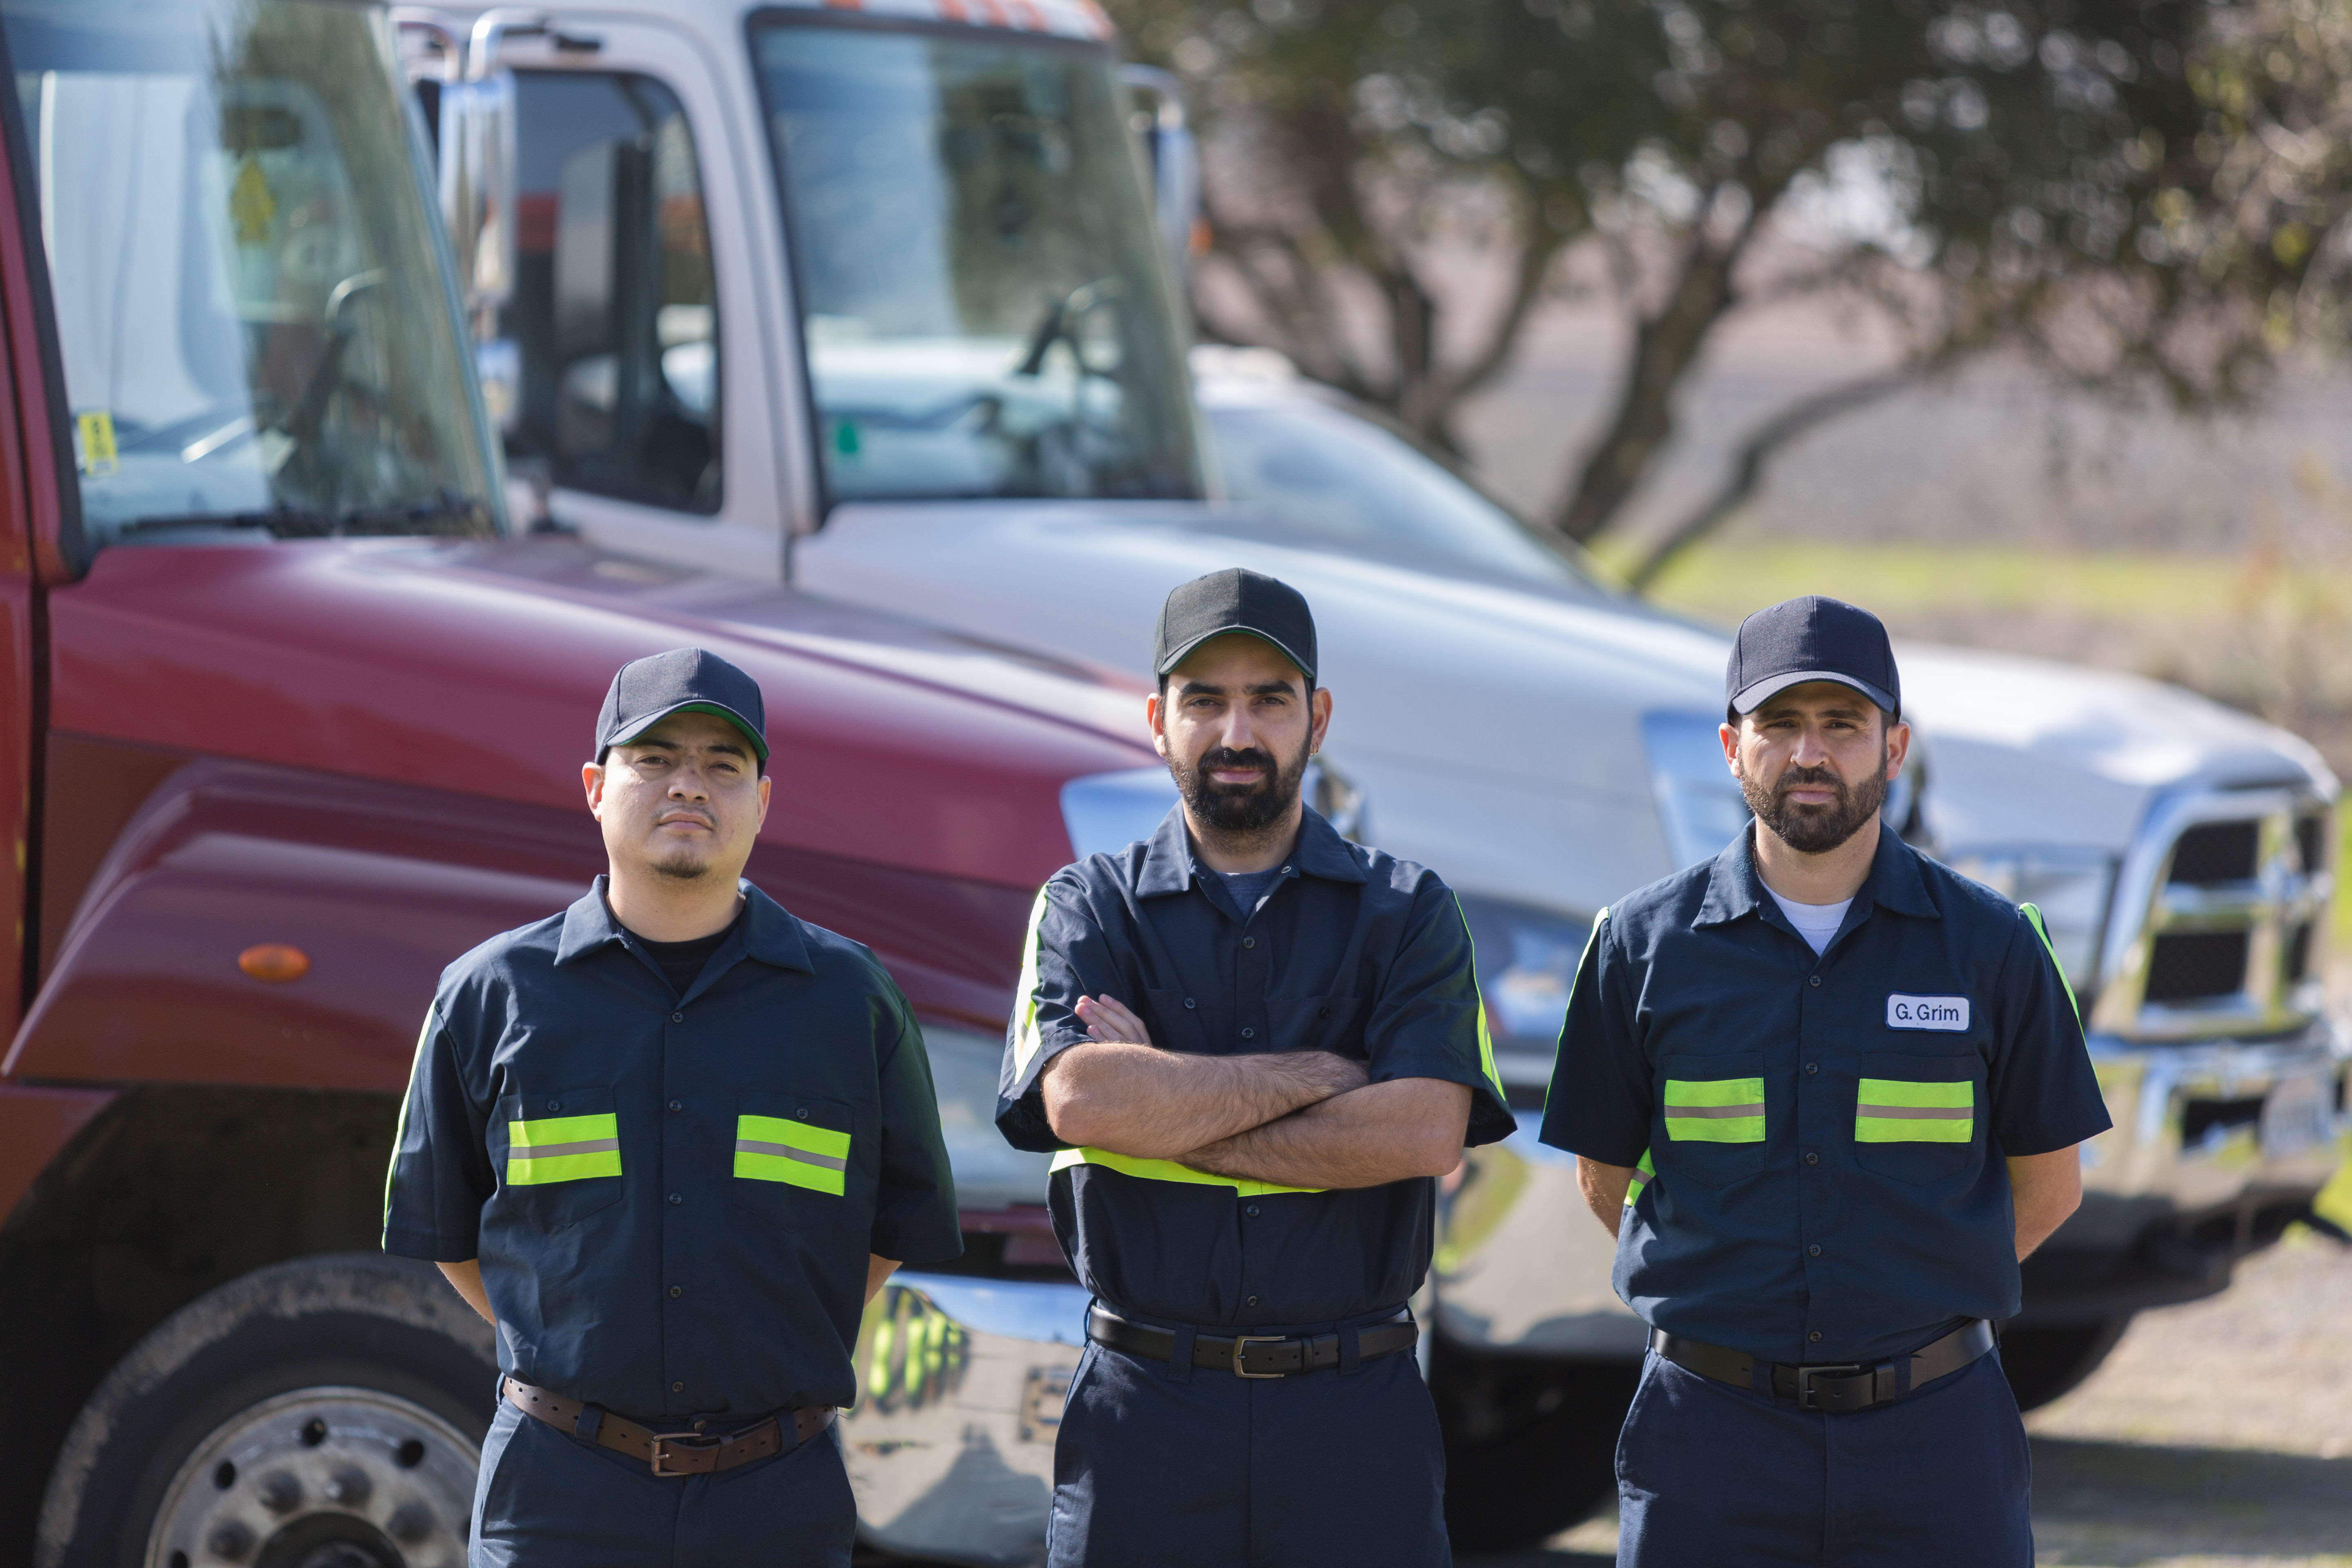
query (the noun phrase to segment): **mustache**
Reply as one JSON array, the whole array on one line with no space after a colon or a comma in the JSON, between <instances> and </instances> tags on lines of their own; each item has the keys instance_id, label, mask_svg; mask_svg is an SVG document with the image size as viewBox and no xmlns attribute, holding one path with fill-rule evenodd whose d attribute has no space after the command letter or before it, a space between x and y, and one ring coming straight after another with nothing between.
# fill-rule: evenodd
<instances>
[{"instance_id":1,"label":"mustache","mask_svg":"<svg viewBox=\"0 0 2352 1568\"><path fill-rule=\"evenodd\" d=\"M1850 796L1849 786L1830 769L1823 767L1806 768L1792 766L1784 771L1774 789L1775 799L1784 800L1794 787L1816 787L1832 789L1836 792L1842 802Z\"/></svg>"},{"instance_id":2,"label":"mustache","mask_svg":"<svg viewBox=\"0 0 2352 1568\"><path fill-rule=\"evenodd\" d=\"M667 808L656 816L655 826L661 826L672 821L688 819L698 822L715 831L719 828L715 815L688 808Z\"/></svg>"},{"instance_id":3,"label":"mustache","mask_svg":"<svg viewBox=\"0 0 2352 1568\"><path fill-rule=\"evenodd\" d=\"M1241 750L1220 747L1206 752L1196 765L1199 774L1205 775L1213 771L1255 768L1266 776L1262 783L1270 783L1279 773L1274 758L1265 751L1254 747ZM1203 782L1213 788L1226 790L1255 789L1263 785L1234 785L1218 784L1204 777Z\"/></svg>"}]
</instances>

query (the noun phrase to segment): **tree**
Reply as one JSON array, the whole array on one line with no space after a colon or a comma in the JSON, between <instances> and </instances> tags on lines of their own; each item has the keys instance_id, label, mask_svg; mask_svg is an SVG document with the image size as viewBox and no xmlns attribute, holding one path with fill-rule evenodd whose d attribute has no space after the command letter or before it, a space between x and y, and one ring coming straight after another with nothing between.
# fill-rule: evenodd
<instances>
[{"instance_id":1,"label":"tree","mask_svg":"<svg viewBox=\"0 0 2352 1568\"><path fill-rule=\"evenodd\" d=\"M1266 342L1452 451L1462 401L1494 379L1572 253L1599 256L1634 328L1613 405L1547 521L1571 539L1590 540L1615 521L1674 437L1676 396L1715 331L1741 309L1837 289L1871 300L1895 328L1902 350L1893 369L1811 395L1762 422L1716 496L1670 531L1636 576L1739 509L1780 447L1837 414L1996 350L2021 353L2063 384L2117 398L2157 395L2189 411L2257 396L2295 344L2336 340L2344 268L2352 258L2352 2L2268 0L2236 6L2155 0L1118 0L1132 41L1192 78L1208 131L1211 253L1199 293L1209 335ZM1468 246L1505 258L1508 280L1481 321L1447 323L1444 279Z\"/></svg>"}]
</instances>

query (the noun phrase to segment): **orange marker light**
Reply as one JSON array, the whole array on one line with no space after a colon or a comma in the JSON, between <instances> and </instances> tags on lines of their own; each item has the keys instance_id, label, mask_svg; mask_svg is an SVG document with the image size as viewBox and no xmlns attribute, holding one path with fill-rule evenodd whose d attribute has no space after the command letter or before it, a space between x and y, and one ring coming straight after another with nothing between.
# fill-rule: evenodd
<instances>
[{"instance_id":1,"label":"orange marker light","mask_svg":"<svg viewBox=\"0 0 2352 1568\"><path fill-rule=\"evenodd\" d=\"M289 982L302 978L311 967L309 956L298 948L283 943L263 943L247 948L238 955L237 963L242 972L255 980L271 983Z\"/></svg>"}]
</instances>

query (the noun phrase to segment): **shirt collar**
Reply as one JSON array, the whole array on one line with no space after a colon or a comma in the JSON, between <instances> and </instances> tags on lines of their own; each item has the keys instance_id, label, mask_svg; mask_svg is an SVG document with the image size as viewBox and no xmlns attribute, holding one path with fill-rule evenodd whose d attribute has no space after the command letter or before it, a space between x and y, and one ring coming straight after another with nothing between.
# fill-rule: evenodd
<instances>
[{"instance_id":1,"label":"shirt collar","mask_svg":"<svg viewBox=\"0 0 2352 1568\"><path fill-rule=\"evenodd\" d=\"M1940 918L1940 910L1928 895L1916 852L1882 821L1880 840L1868 877L1857 896L1895 913L1930 919ZM1759 909L1767 897L1754 865L1751 823L1719 854L1710 868L1707 889L1693 928L1727 923Z\"/></svg>"},{"instance_id":2,"label":"shirt collar","mask_svg":"<svg viewBox=\"0 0 2352 1568\"><path fill-rule=\"evenodd\" d=\"M1145 854L1134 885L1139 898L1183 892L1191 888L1199 871L1181 803L1171 807L1145 846ZM1318 813L1309 806L1304 808L1298 839L1287 865L1299 875L1312 875L1328 880L1363 883L1369 879L1353 848Z\"/></svg>"},{"instance_id":3,"label":"shirt collar","mask_svg":"<svg viewBox=\"0 0 2352 1568\"><path fill-rule=\"evenodd\" d=\"M738 882L747 903L737 928L746 956L776 967L814 973L797 920L757 887L746 881ZM609 878L600 873L586 894L567 909L555 961L559 967L625 938L625 930L611 914L605 897Z\"/></svg>"}]
</instances>

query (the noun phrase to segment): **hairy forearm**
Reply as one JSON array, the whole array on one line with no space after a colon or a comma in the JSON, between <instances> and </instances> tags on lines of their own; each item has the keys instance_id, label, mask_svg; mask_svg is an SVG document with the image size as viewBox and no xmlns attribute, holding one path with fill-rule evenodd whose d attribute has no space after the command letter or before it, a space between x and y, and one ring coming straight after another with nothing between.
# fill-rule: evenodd
<instances>
[{"instance_id":1,"label":"hairy forearm","mask_svg":"<svg viewBox=\"0 0 2352 1568\"><path fill-rule=\"evenodd\" d=\"M496 1321L482 1279L478 1259L469 1259L462 1262L443 1262L436 1265L461 1298L486 1321L496 1327Z\"/></svg>"},{"instance_id":2,"label":"hairy forearm","mask_svg":"<svg viewBox=\"0 0 2352 1568\"><path fill-rule=\"evenodd\" d=\"M1298 1052L1227 1057L1188 1055L1132 1044L1095 1042L1068 1047L1052 1059L1042 1077L1041 1089L1049 1125L1060 1140L1138 1158L1172 1158L1244 1131L1363 1083L1362 1065L1326 1052Z\"/></svg>"},{"instance_id":3,"label":"hairy forearm","mask_svg":"<svg viewBox=\"0 0 2352 1568\"><path fill-rule=\"evenodd\" d=\"M1465 1086L1436 1079L1407 1079L1365 1087L1321 1101L1280 1119L1184 1153L1182 1163L1211 1173L1290 1186L1323 1189L1367 1187L1415 1177L1443 1175L1459 1163L1468 1116L1471 1091Z\"/></svg>"},{"instance_id":4,"label":"hairy forearm","mask_svg":"<svg viewBox=\"0 0 2352 1568\"><path fill-rule=\"evenodd\" d=\"M1614 1238L1619 1233L1625 1198L1636 1169L1612 1165L1579 1155L1575 1163L1580 1190L1590 1209Z\"/></svg>"},{"instance_id":5,"label":"hairy forearm","mask_svg":"<svg viewBox=\"0 0 2352 1568\"><path fill-rule=\"evenodd\" d=\"M2053 1233L2079 1206L2082 1193L2079 1146L2070 1146L2049 1153L2007 1158L2006 1163L2011 1181L2015 1224L2015 1252L2021 1262Z\"/></svg>"}]
</instances>

